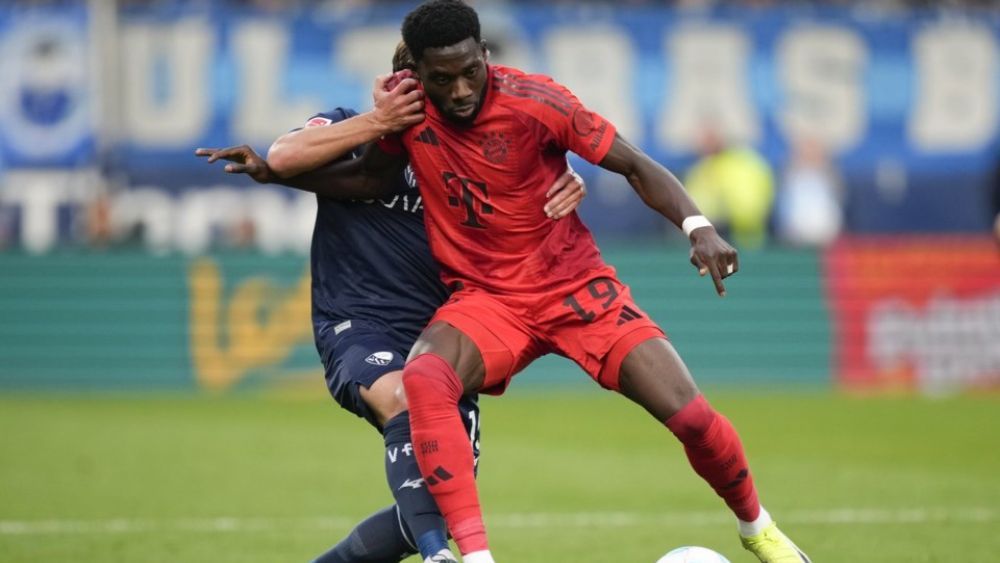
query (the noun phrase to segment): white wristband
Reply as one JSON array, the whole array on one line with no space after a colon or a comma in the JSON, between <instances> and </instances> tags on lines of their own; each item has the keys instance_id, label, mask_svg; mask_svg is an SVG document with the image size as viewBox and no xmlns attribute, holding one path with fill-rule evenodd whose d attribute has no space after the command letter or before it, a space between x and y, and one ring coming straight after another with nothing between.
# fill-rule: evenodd
<instances>
[{"instance_id":1,"label":"white wristband","mask_svg":"<svg viewBox=\"0 0 1000 563\"><path fill-rule=\"evenodd\" d=\"M684 219L682 224L682 228L686 236L690 237L691 233L695 230L702 227L709 227L713 225L709 221L704 215L697 215L693 216L690 216Z\"/></svg>"}]
</instances>

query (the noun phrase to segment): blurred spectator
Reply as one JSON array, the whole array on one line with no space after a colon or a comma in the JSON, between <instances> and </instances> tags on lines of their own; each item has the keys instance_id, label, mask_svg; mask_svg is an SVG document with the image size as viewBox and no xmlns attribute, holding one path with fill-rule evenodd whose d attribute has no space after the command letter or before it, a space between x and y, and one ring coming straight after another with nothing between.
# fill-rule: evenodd
<instances>
[{"instance_id":1,"label":"blurred spectator","mask_svg":"<svg viewBox=\"0 0 1000 563\"><path fill-rule=\"evenodd\" d=\"M96 248L104 248L111 245L113 236L111 216L111 200L107 193L103 192L86 206L85 225L85 237L89 245Z\"/></svg>"},{"instance_id":2,"label":"blurred spectator","mask_svg":"<svg viewBox=\"0 0 1000 563\"><path fill-rule=\"evenodd\" d=\"M853 7L868 10L890 11L895 10L936 8L995 8L1000 6L1000 0L623 0L548 0L547 4L606 4L619 6L625 4L632 6L672 6L685 9L702 9L725 6L740 6L754 8L764 8L788 6L830 6ZM513 0L522 4L537 3L537 0Z\"/></svg>"},{"instance_id":3,"label":"blurred spectator","mask_svg":"<svg viewBox=\"0 0 1000 563\"><path fill-rule=\"evenodd\" d=\"M15 226L14 209L11 207L7 207L0 203L0 251L4 250L11 246L15 243Z\"/></svg>"},{"instance_id":4,"label":"blurred spectator","mask_svg":"<svg viewBox=\"0 0 1000 563\"><path fill-rule=\"evenodd\" d=\"M703 128L699 142L700 159L688 173L685 183L689 193L702 211L722 233L729 236L739 245L745 247L760 247L766 240L767 226L774 195L772 170L767 161L750 147L728 145L716 127L711 125Z\"/></svg>"},{"instance_id":5,"label":"blurred spectator","mask_svg":"<svg viewBox=\"0 0 1000 563\"><path fill-rule=\"evenodd\" d=\"M993 220L993 230L994 236L998 244L1000 244L1000 158L998 158L992 179L991 192L992 199L991 204L991 208Z\"/></svg>"},{"instance_id":6,"label":"blurred spectator","mask_svg":"<svg viewBox=\"0 0 1000 563\"><path fill-rule=\"evenodd\" d=\"M224 230L224 244L227 248L236 249L251 249L255 248L255 242L257 238L257 232L256 225L248 215L242 215L236 219L234 223L226 226Z\"/></svg>"},{"instance_id":7,"label":"blurred spectator","mask_svg":"<svg viewBox=\"0 0 1000 563\"><path fill-rule=\"evenodd\" d=\"M842 199L843 191L839 176L833 168L822 145L814 139L802 138L795 143L792 156L783 176L775 207L775 224L777 236L784 242L799 246L823 246L833 241L840 233L843 223Z\"/></svg>"},{"instance_id":8,"label":"blurred spectator","mask_svg":"<svg viewBox=\"0 0 1000 563\"><path fill-rule=\"evenodd\" d=\"M998 244L1000 244L1000 211L997 211L994 221L994 236Z\"/></svg>"},{"instance_id":9,"label":"blurred spectator","mask_svg":"<svg viewBox=\"0 0 1000 563\"><path fill-rule=\"evenodd\" d=\"M742 6L754 8L764 8L786 6L839 6L881 10L899 10L919 8L994 8L1000 5L999 0L547 0L544 4L578 5L583 4L601 4L619 6L670 6L699 9L721 6ZM275 10L313 6L321 6L327 9L348 9L375 5L377 0L223 0L219 2L237 7L243 5ZM118 0L119 5L134 6L147 6L157 4L213 4L218 0ZM65 5L80 4L82 0L13 0L13 4L30 5ZM413 6L419 0L378 0L382 4L398 4ZM482 0L465 0L481 8L500 1L489 2ZM505 0L515 4L538 4L538 0Z\"/></svg>"}]
</instances>

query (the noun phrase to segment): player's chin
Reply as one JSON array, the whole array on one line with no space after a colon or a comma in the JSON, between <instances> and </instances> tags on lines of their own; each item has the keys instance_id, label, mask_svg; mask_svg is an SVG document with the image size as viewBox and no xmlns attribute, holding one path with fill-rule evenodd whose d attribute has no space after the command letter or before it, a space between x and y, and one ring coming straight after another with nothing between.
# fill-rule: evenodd
<instances>
[{"instance_id":1,"label":"player's chin","mask_svg":"<svg viewBox=\"0 0 1000 563\"><path fill-rule=\"evenodd\" d=\"M471 123L475 119L477 112L477 108L475 104L467 106L460 106L451 108L447 113L449 119L461 123Z\"/></svg>"}]
</instances>

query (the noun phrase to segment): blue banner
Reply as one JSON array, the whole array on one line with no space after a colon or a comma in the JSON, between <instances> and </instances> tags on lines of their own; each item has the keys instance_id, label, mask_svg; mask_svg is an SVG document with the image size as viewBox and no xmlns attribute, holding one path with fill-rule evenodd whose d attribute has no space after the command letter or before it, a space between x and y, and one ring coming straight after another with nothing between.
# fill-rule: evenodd
<instances>
[{"instance_id":1,"label":"blue banner","mask_svg":"<svg viewBox=\"0 0 1000 563\"><path fill-rule=\"evenodd\" d=\"M624 10L589 6L482 9L484 31L496 61L553 75L617 124L624 134L667 165L682 170L693 161L699 131L710 123L731 139L753 145L780 169L796 139L807 137L827 146L852 188L870 196L864 209L848 209L848 219L859 231L886 225L873 219L902 206L933 210L946 201L951 211L935 219L923 218L927 229L974 230L985 225L980 205L983 182L996 154L1000 90L997 15L919 14L904 15L842 10L724 10L693 12L654 8ZM406 7L383 7L360 11L317 11L237 15L216 4L208 9L130 12L122 19L126 58L125 123L129 124L121 163L138 183L181 184L218 181L189 157L191 148L251 142L259 148L315 111L336 106L368 108L372 76L386 71ZM590 208L600 203L601 213L587 213L597 229L648 232L660 223L631 198L610 196L586 202ZM882 186L895 170L904 170L903 187ZM894 227L913 223L912 213L904 212ZM606 213L607 206L619 207L617 215Z\"/></svg>"},{"instance_id":2,"label":"blue banner","mask_svg":"<svg viewBox=\"0 0 1000 563\"><path fill-rule=\"evenodd\" d=\"M706 128L715 128L729 140L756 148L780 174L797 144L807 141L824 147L847 186L845 227L855 232L985 230L990 222L985 191L997 157L1000 114L1000 14L992 12L881 12L870 9L793 8L688 10L545 4L537 6L480 6L483 28L494 61L552 75L620 127L621 133L680 175L694 162L699 139ZM368 109L373 76L387 71L407 6L376 4L362 9L319 7L258 12L223 2L158 4L127 7L113 28L88 36L89 15L81 8L0 12L0 160L6 168L92 166L129 187L158 190L175 202L183 193L239 181L192 157L193 148L248 143L264 152L272 140L318 111L340 106ZM579 164L592 189L580 212L597 233L645 235L661 233L663 220L645 208L621 179ZM112 56L94 57L91 51L113 38Z\"/></svg>"},{"instance_id":3,"label":"blue banner","mask_svg":"<svg viewBox=\"0 0 1000 563\"><path fill-rule=\"evenodd\" d=\"M60 8L32 8L0 7L0 148L0 171L5 167L75 166L91 162L94 157L96 135L91 93L96 83L90 63L91 47L88 29L88 15L84 7L71 2Z\"/></svg>"}]
</instances>

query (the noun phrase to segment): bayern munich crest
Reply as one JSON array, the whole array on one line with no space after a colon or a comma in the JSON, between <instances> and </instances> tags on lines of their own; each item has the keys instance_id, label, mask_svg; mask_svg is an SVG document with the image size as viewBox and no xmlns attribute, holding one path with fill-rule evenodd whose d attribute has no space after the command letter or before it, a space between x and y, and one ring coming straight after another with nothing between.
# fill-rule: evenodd
<instances>
[{"instance_id":1,"label":"bayern munich crest","mask_svg":"<svg viewBox=\"0 0 1000 563\"><path fill-rule=\"evenodd\" d=\"M480 141L483 155L487 160L495 164L500 164L506 161L508 154L508 142L504 133L498 132L489 132L484 135Z\"/></svg>"}]
</instances>

